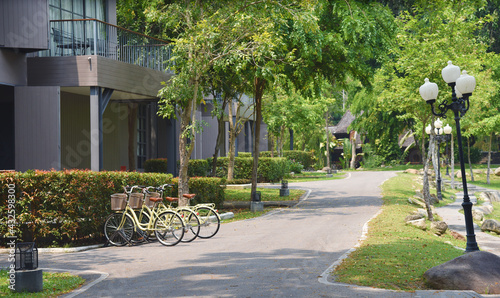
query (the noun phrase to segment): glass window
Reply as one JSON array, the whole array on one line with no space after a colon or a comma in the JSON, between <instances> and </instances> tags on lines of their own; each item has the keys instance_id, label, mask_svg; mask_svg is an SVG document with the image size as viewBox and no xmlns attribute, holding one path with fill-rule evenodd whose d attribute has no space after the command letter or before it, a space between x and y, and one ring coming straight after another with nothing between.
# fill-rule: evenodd
<instances>
[{"instance_id":1,"label":"glass window","mask_svg":"<svg viewBox=\"0 0 500 298\"><path fill-rule=\"evenodd\" d=\"M82 0L73 0L73 8L74 18L76 19L80 19L84 18L84 4Z\"/></svg>"},{"instance_id":2,"label":"glass window","mask_svg":"<svg viewBox=\"0 0 500 298\"><path fill-rule=\"evenodd\" d=\"M51 20L66 19L72 19L95 18L106 22L106 0L50 0L49 4L50 6L50 16Z\"/></svg>"},{"instance_id":3,"label":"glass window","mask_svg":"<svg viewBox=\"0 0 500 298\"><path fill-rule=\"evenodd\" d=\"M85 1L85 12L86 18L97 18L96 15L96 1L94 0L89 0Z\"/></svg>"},{"instance_id":4,"label":"glass window","mask_svg":"<svg viewBox=\"0 0 500 298\"><path fill-rule=\"evenodd\" d=\"M139 105L138 109L137 118L137 169L144 169L144 163L147 157L146 155L147 137L147 105Z\"/></svg>"}]
</instances>

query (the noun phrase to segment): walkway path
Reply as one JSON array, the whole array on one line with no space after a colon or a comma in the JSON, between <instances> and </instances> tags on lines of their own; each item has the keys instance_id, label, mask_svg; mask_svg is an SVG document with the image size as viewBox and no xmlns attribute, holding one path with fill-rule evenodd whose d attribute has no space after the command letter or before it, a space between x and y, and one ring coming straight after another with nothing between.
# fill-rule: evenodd
<instances>
[{"instance_id":1,"label":"walkway path","mask_svg":"<svg viewBox=\"0 0 500 298\"><path fill-rule=\"evenodd\" d=\"M464 214L459 212L462 208L463 196L464 196L463 192L459 192L454 203L436 209L437 212L449 226L449 229L453 230L465 236L466 235ZM500 238L483 232L477 224L474 224L474 229L478 245L481 250L490 252L500 256ZM472 203L476 204L477 200L474 194L475 192L492 191L492 190L467 184L469 197Z\"/></svg>"},{"instance_id":2,"label":"walkway path","mask_svg":"<svg viewBox=\"0 0 500 298\"><path fill-rule=\"evenodd\" d=\"M129 296L138 297L285 297L482 297L473 292L435 291L418 291L411 294L335 283L329 276L331 267L357 244L364 226L381 208L380 190L378 186L387 179L394 176L395 172L352 172L348 179L289 184L290 188L297 187L310 189L310 195L296 207L284 209L255 219L223 224L218 234L212 239L198 239L191 243L168 247L155 243L130 247L111 247L75 253L57 254L43 254L39 256L40 267L70 270L77 272L87 271L86 276L96 284L84 291L70 293L67 297L115 297ZM0 267L6 266L6 259L0 255Z\"/></svg>"}]
</instances>

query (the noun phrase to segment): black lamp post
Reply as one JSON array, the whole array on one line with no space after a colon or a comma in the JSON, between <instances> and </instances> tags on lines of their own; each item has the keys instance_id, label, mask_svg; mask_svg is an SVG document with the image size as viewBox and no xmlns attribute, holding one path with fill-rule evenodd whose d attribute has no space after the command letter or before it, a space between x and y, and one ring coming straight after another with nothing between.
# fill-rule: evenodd
<instances>
[{"instance_id":1,"label":"black lamp post","mask_svg":"<svg viewBox=\"0 0 500 298\"><path fill-rule=\"evenodd\" d=\"M434 104L437 98L438 90L437 84L429 82L429 79L425 78L425 82L419 89L421 97L430 105L433 114L439 117L446 118L446 114L449 110L453 110L457 131L457 137L464 195L462 205L464 212L467 237L466 252L471 252L479 250L476 240L473 223L472 210L473 205L469 198L466 179L460 125L460 120L469 109L469 98L472 94L475 88L476 82L474 77L469 75L464 71L460 76L460 68L452 64L450 60L447 65L442 71L442 79L451 87L452 91L451 104L447 99L437 106L438 110L436 112Z\"/></svg>"},{"instance_id":2,"label":"black lamp post","mask_svg":"<svg viewBox=\"0 0 500 298\"><path fill-rule=\"evenodd\" d=\"M437 196L438 200L442 200L442 186L441 188L442 182L440 168L440 149L439 147L440 143L445 142L449 140L452 129L449 125L443 128L442 125L443 125L442 121L438 118L434 123L435 130L435 138L438 146L437 151L437 162L438 166L436 180L436 184ZM430 125L426 127L426 133L431 135L431 127ZM444 136L443 134L444 131Z\"/></svg>"}]
</instances>

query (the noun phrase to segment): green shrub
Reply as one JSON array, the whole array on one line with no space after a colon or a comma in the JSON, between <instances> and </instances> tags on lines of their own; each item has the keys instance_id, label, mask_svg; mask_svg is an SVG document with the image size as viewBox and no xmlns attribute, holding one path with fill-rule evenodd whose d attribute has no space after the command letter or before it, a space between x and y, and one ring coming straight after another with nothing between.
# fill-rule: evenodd
<instances>
[{"instance_id":1,"label":"green shrub","mask_svg":"<svg viewBox=\"0 0 500 298\"><path fill-rule=\"evenodd\" d=\"M292 172L297 173L301 173L304 167L303 166L300 162L291 161L287 161L289 162L289 171Z\"/></svg>"},{"instance_id":2,"label":"green shrub","mask_svg":"<svg viewBox=\"0 0 500 298\"><path fill-rule=\"evenodd\" d=\"M258 176L258 182L276 182L281 180L288 171L288 164L286 158L273 158L259 157ZM235 158L234 179L244 179L251 180L252 176L253 158L237 157ZM227 177L228 159L227 157L221 157L217 159L217 164L216 177ZM209 158L207 162L211 164L212 158Z\"/></svg>"},{"instance_id":3,"label":"green shrub","mask_svg":"<svg viewBox=\"0 0 500 298\"><path fill-rule=\"evenodd\" d=\"M288 150L289 151L284 151L284 157L285 157L289 160L300 163L305 169L312 168L316 161L316 159L314 155L314 152L310 151Z\"/></svg>"},{"instance_id":4,"label":"green shrub","mask_svg":"<svg viewBox=\"0 0 500 298\"><path fill-rule=\"evenodd\" d=\"M144 166L144 171L146 172L163 173L167 173L168 168L167 165L167 159L165 158L161 158L157 159L150 159L145 161Z\"/></svg>"},{"instance_id":5,"label":"green shrub","mask_svg":"<svg viewBox=\"0 0 500 298\"><path fill-rule=\"evenodd\" d=\"M242 157L242 158L244 157L249 158L247 157L252 157L252 153L250 152L238 152L238 157Z\"/></svg>"},{"instance_id":6,"label":"green shrub","mask_svg":"<svg viewBox=\"0 0 500 298\"><path fill-rule=\"evenodd\" d=\"M251 175L253 164L253 157L235 157L234 175L233 179L251 179ZM228 171L228 166L229 158L225 157L220 157L217 159L216 174L217 177L222 177L226 178ZM207 163L212 164L212 158L209 158Z\"/></svg>"},{"instance_id":7,"label":"green shrub","mask_svg":"<svg viewBox=\"0 0 500 298\"><path fill-rule=\"evenodd\" d=\"M197 195L190 204L193 205L200 203L215 203L217 208L222 208L225 197L224 189L225 187L225 178L209 177L193 177L188 180L189 192ZM178 196L178 177L172 179L171 184L175 185L167 191L165 195L176 197Z\"/></svg>"},{"instance_id":8,"label":"green shrub","mask_svg":"<svg viewBox=\"0 0 500 298\"><path fill-rule=\"evenodd\" d=\"M258 174L259 178L262 182L277 182L283 179L283 178L289 171L288 162L286 158L259 158Z\"/></svg>"},{"instance_id":9,"label":"green shrub","mask_svg":"<svg viewBox=\"0 0 500 298\"><path fill-rule=\"evenodd\" d=\"M316 158L313 151L288 150L284 150L283 153L283 157L284 157L291 161L298 162L303 165L303 168L308 169L313 167L313 166L316 162ZM258 155L261 157L271 157L271 151L263 151ZM274 152L274 157L278 156L278 152Z\"/></svg>"},{"instance_id":10,"label":"green shrub","mask_svg":"<svg viewBox=\"0 0 500 298\"><path fill-rule=\"evenodd\" d=\"M0 173L0 218L4 220L4 224L0 225L0 235L9 236L10 227L15 236L26 241L26 237L30 232L39 247L45 247L51 245L63 245L69 243L77 245L104 242L102 227L105 219L111 212L110 196L115 193L122 193L124 185L147 185L158 186L172 181L172 174L125 172L97 172L77 170L70 171L29 171L24 173L16 172ZM191 192L198 194L195 202L214 202L220 207L224 199L224 179L216 178L190 178L189 183ZM5 224L9 214L9 202L15 209L15 218L18 225L12 226ZM9 197L9 191L13 192L14 197Z\"/></svg>"},{"instance_id":11,"label":"green shrub","mask_svg":"<svg viewBox=\"0 0 500 298\"><path fill-rule=\"evenodd\" d=\"M188 176L191 177L205 177L209 171L210 170L208 161L204 159L192 159L194 160L189 160L188 167Z\"/></svg>"},{"instance_id":12,"label":"green shrub","mask_svg":"<svg viewBox=\"0 0 500 298\"><path fill-rule=\"evenodd\" d=\"M480 149L473 146L470 148L471 162L472 164L479 163L481 160L481 151ZM467 140L465 137L463 140L463 152L464 162L468 164L468 153ZM459 161L458 151L458 147L455 147L454 151L454 155L455 161Z\"/></svg>"}]
</instances>

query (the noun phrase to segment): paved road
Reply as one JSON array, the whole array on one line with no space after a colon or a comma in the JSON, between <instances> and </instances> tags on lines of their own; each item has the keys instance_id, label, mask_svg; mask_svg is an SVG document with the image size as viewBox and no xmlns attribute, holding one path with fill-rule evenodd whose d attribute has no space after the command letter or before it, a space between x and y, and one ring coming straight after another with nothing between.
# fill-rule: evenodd
<instances>
[{"instance_id":1,"label":"paved road","mask_svg":"<svg viewBox=\"0 0 500 298\"><path fill-rule=\"evenodd\" d=\"M379 184L396 174L392 172L354 172L347 179L339 180L290 184L290 188L297 187L311 189L310 196L296 207L285 209L280 212L250 220L223 224L218 234L212 239L198 239L191 243L168 247L155 243L131 247L113 247L68 254L40 254L40 267L106 272L109 276L76 297L168 297L189 296L246 297L427 297L424 293L403 293L335 284L328 278L327 269L357 243L362 233L363 225L379 211L381 204ZM473 297L466 293L447 294L433 292L433 297Z\"/></svg>"}]
</instances>

